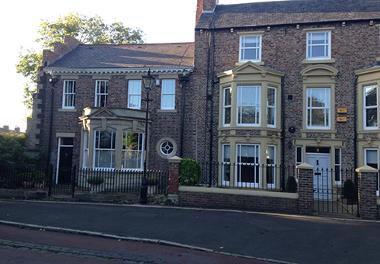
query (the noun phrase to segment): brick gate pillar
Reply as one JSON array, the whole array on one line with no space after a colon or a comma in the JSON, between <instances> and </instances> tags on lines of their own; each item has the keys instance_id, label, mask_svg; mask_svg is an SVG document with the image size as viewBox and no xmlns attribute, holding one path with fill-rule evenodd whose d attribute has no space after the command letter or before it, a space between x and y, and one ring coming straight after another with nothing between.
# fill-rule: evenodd
<instances>
[{"instance_id":1,"label":"brick gate pillar","mask_svg":"<svg viewBox=\"0 0 380 264\"><path fill-rule=\"evenodd\" d=\"M367 166L363 166L355 170L358 174L358 202L360 217L364 219L376 219L378 214L377 202L376 187L376 183L378 175L377 176L378 171L371 167Z\"/></svg>"},{"instance_id":2,"label":"brick gate pillar","mask_svg":"<svg viewBox=\"0 0 380 264\"><path fill-rule=\"evenodd\" d=\"M176 204L178 203L179 184L180 168L180 163L183 159L176 156L173 157L169 158L169 168L168 189L168 199L172 202Z\"/></svg>"},{"instance_id":3,"label":"brick gate pillar","mask_svg":"<svg viewBox=\"0 0 380 264\"><path fill-rule=\"evenodd\" d=\"M295 168L297 168L298 180L298 192L299 196L298 203L298 209L300 214L304 214L308 215L313 213L314 207L314 201L313 178L313 166L306 163L302 163Z\"/></svg>"}]
</instances>

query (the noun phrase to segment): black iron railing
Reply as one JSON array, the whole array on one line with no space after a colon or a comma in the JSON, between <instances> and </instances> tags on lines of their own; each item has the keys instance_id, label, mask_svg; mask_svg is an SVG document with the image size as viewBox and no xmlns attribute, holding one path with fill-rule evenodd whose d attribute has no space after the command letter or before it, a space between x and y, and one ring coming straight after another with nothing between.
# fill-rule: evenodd
<instances>
[{"instance_id":1,"label":"black iron railing","mask_svg":"<svg viewBox=\"0 0 380 264\"><path fill-rule=\"evenodd\" d=\"M274 164L237 163L221 162L223 163L200 163L200 170L199 185L213 187L247 189L252 189L274 191L283 191L296 192L297 187L296 174L296 166L286 166Z\"/></svg>"}]
</instances>

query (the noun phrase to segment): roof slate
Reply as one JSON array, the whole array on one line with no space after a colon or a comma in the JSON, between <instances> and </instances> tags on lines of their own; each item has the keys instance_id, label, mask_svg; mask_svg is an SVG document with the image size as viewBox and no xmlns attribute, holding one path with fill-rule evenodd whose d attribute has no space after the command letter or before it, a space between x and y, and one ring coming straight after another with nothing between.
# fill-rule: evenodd
<instances>
[{"instance_id":1,"label":"roof slate","mask_svg":"<svg viewBox=\"0 0 380 264\"><path fill-rule=\"evenodd\" d=\"M89 45L81 44L70 52L49 66L49 68L67 68L71 69L106 68L145 68L149 67L168 68L193 67L194 51L194 43L162 43L160 44L137 44L115 45L102 44L100 45Z\"/></svg>"},{"instance_id":2,"label":"roof slate","mask_svg":"<svg viewBox=\"0 0 380 264\"><path fill-rule=\"evenodd\" d=\"M287 24L308 23L327 21L331 21L371 19L380 19L380 0L291 0L293 1L262 2L228 5L217 5L214 13L203 13L196 28L209 28L214 15L215 23L215 28L243 27L248 26L261 26Z\"/></svg>"}]
</instances>

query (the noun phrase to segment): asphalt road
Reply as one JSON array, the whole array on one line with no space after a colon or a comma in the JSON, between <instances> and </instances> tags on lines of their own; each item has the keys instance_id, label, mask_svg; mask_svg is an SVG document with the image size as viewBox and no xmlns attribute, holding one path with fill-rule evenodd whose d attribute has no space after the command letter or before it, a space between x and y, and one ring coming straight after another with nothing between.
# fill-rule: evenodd
<instances>
[{"instance_id":1,"label":"asphalt road","mask_svg":"<svg viewBox=\"0 0 380 264\"><path fill-rule=\"evenodd\" d=\"M4 225L0 225L0 263L5 264L68 264L140 264L144 263L155 264L174 264L181 263L202 264L206 263L211 264L264 264L267 262L232 256L228 256L207 252L176 247L145 243L102 238L55 232L48 232L39 230L21 229Z\"/></svg>"},{"instance_id":2,"label":"asphalt road","mask_svg":"<svg viewBox=\"0 0 380 264\"><path fill-rule=\"evenodd\" d=\"M189 210L170 208L158 208L125 206L87 205L55 203L0 201L0 220L4 220L100 232L111 234L144 238L160 239L213 249L220 251L299 263L379 263L380 255L380 223L336 220L312 217L307 217L219 211Z\"/></svg>"}]
</instances>

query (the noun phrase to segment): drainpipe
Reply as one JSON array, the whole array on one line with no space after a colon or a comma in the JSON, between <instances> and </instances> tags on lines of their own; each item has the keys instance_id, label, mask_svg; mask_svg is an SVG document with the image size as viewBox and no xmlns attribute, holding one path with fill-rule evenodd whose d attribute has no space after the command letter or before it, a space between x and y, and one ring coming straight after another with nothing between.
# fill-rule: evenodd
<instances>
[{"instance_id":1,"label":"drainpipe","mask_svg":"<svg viewBox=\"0 0 380 264\"><path fill-rule=\"evenodd\" d=\"M281 189L284 190L285 190L285 171L286 173L285 164L285 117L286 113L285 108L285 103L284 84L285 84L284 77L282 77L281 80L281 88L280 86L281 92L281 164L282 164L281 169ZM283 110L284 108L284 111L282 111Z\"/></svg>"},{"instance_id":2,"label":"drainpipe","mask_svg":"<svg viewBox=\"0 0 380 264\"><path fill-rule=\"evenodd\" d=\"M358 80L357 76L355 76L354 85L354 122L354 149L354 169L358 167L358 163L357 158L358 155L357 150L357 104L357 86Z\"/></svg>"},{"instance_id":3,"label":"drainpipe","mask_svg":"<svg viewBox=\"0 0 380 264\"><path fill-rule=\"evenodd\" d=\"M50 77L49 79L45 78L52 86L51 87L51 105L50 109L49 128L48 148L48 151L47 168L49 168L51 161L51 148L52 150L53 129L54 109L54 103L55 105L54 98L54 91L55 85L58 80L56 78ZM45 79L45 87L47 87L47 83ZM53 173L52 176L54 175Z\"/></svg>"},{"instance_id":4,"label":"drainpipe","mask_svg":"<svg viewBox=\"0 0 380 264\"><path fill-rule=\"evenodd\" d=\"M209 52L208 71L211 75L211 81L210 92L208 92L208 96L207 98L210 103L210 121L209 136L210 140L209 149L209 167L210 165L209 174L209 180L208 184L210 188L212 186L213 166L212 167L213 159L213 143L214 137L213 133L214 119L214 87L216 83L218 83L215 79L214 66L215 68L215 17L214 15L211 24L210 38L209 47ZM210 78L209 74L207 78Z\"/></svg>"},{"instance_id":5,"label":"drainpipe","mask_svg":"<svg viewBox=\"0 0 380 264\"><path fill-rule=\"evenodd\" d=\"M181 93L182 99L181 104L182 102L181 111L181 121L180 142L180 157L183 158L183 153L184 153L183 149L184 141L184 131L185 117L186 101L185 90L187 86L186 84L188 83L189 79L188 75L185 72L179 79L181 89L182 89Z\"/></svg>"}]
</instances>

